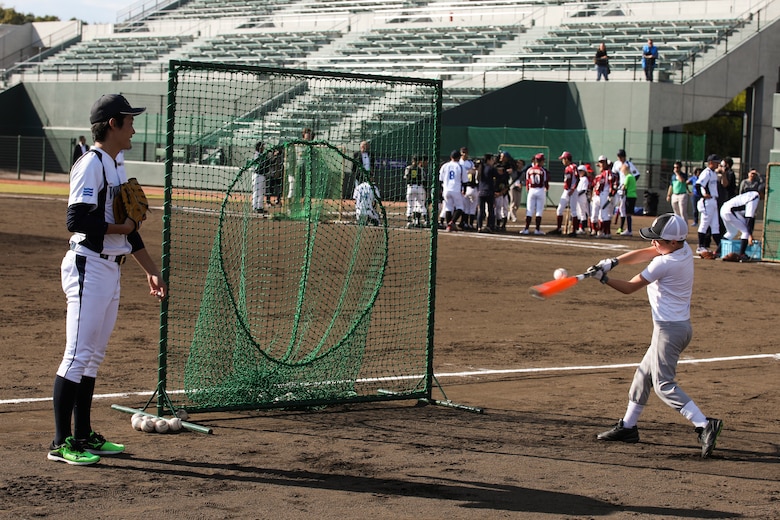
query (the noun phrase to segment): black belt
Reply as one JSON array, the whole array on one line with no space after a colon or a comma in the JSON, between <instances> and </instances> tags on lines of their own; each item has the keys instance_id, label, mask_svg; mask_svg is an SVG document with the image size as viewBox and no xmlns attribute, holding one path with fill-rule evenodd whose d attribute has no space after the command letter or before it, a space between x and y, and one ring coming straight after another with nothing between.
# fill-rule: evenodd
<instances>
[{"instance_id":1,"label":"black belt","mask_svg":"<svg viewBox=\"0 0 780 520\"><path fill-rule=\"evenodd\" d=\"M108 255L100 253L97 253L100 258L106 260L117 263L121 265L125 263L127 255ZM75 251L77 244L70 242L70 249Z\"/></svg>"}]
</instances>

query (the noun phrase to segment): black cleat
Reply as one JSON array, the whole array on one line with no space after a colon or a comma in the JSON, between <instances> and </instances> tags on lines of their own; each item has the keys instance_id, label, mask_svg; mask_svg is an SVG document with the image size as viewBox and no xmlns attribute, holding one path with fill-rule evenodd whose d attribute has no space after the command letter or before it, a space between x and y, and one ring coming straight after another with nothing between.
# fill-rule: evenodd
<instances>
[{"instance_id":1,"label":"black cleat","mask_svg":"<svg viewBox=\"0 0 780 520\"><path fill-rule=\"evenodd\" d=\"M612 441L617 441L629 443L639 443L639 435L637 426L630 428L624 428L622 418L613 428L597 435L597 440Z\"/></svg>"},{"instance_id":2,"label":"black cleat","mask_svg":"<svg viewBox=\"0 0 780 520\"><path fill-rule=\"evenodd\" d=\"M702 447L702 458L709 458L715 448L717 439L721 432L723 427L723 420L712 418L708 418L708 423L706 427L702 428L696 428L698 435L698 439Z\"/></svg>"}]
</instances>

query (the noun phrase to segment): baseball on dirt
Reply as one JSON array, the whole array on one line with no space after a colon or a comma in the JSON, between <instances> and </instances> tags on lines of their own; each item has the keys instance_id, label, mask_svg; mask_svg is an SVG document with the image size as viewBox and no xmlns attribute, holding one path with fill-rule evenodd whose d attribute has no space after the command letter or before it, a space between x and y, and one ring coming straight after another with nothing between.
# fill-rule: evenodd
<instances>
[{"instance_id":1,"label":"baseball on dirt","mask_svg":"<svg viewBox=\"0 0 780 520\"><path fill-rule=\"evenodd\" d=\"M148 417L143 420L142 425L142 431L149 433L154 432L156 428L155 420L151 417Z\"/></svg>"},{"instance_id":2,"label":"baseball on dirt","mask_svg":"<svg viewBox=\"0 0 780 520\"><path fill-rule=\"evenodd\" d=\"M169 431L174 432L180 431L182 428L182 421L179 417L175 417L167 420L168 422Z\"/></svg>"},{"instance_id":3,"label":"baseball on dirt","mask_svg":"<svg viewBox=\"0 0 780 520\"><path fill-rule=\"evenodd\" d=\"M187 421L189 417L188 412L184 409L178 409L176 413L177 417L178 417L183 421Z\"/></svg>"},{"instance_id":4,"label":"baseball on dirt","mask_svg":"<svg viewBox=\"0 0 780 520\"><path fill-rule=\"evenodd\" d=\"M564 268L557 268L554 272L554 279L560 279L568 277L568 271Z\"/></svg>"},{"instance_id":5,"label":"baseball on dirt","mask_svg":"<svg viewBox=\"0 0 780 520\"><path fill-rule=\"evenodd\" d=\"M133 417L131 420L132 427L136 430L141 431L142 429L143 424L144 420L143 417Z\"/></svg>"},{"instance_id":6,"label":"baseball on dirt","mask_svg":"<svg viewBox=\"0 0 780 520\"><path fill-rule=\"evenodd\" d=\"M164 433L168 432L169 428L169 424L166 419L160 418L155 421L155 429L157 433Z\"/></svg>"}]
</instances>

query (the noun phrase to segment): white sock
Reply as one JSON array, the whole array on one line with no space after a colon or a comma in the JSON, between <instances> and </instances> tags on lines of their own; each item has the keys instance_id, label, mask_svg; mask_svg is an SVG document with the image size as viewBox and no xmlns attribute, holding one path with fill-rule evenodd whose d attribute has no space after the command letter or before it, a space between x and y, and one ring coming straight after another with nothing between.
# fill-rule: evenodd
<instances>
[{"instance_id":1,"label":"white sock","mask_svg":"<svg viewBox=\"0 0 780 520\"><path fill-rule=\"evenodd\" d=\"M708 423L707 417L702 413L695 403L691 399L679 412L687 419L694 424L695 427L706 427Z\"/></svg>"},{"instance_id":2,"label":"white sock","mask_svg":"<svg viewBox=\"0 0 780 520\"><path fill-rule=\"evenodd\" d=\"M623 426L626 428L633 428L638 422L640 416L645 406L633 402L629 402L626 411L625 415L623 419Z\"/></svg>"}]
</instances>

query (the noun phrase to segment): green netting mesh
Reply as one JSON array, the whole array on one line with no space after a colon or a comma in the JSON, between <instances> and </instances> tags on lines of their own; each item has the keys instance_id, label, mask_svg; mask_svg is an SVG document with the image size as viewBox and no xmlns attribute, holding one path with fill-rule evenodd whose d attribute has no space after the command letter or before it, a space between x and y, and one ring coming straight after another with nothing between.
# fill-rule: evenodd
<instances>
[{"instance_id":1,"label":"green netting mesh","mask_svg":"<svg viewBox=\"0 0 780 520\"><path fill-rule=\"evenodd\" d=\"M405 188L401 170L412 153L434 156L441 89L440 82L402 80L172 61L170 80L163 265L171 290L162 315L160 389L177 408L200 409L250 408L379 399L429 397L432 383L431 360L435 230L406 227L406 203L383 200L382 191L401 192ZM406 115L407 125L398 120L389 139L386 134L366 132L358 137L350 133L356 116L369 120L410 96L428 96L433 112ZM354 154L362 140L384 143L367 168ZM348 94L363 95L367 92L381 93L381 100L357 108ZM291 125L291 115L305 106L308 114L328 115L328 120L307 120ZM427 129L418 150L408 148ZM312 137L301 138L303 127L311 129ZM186 157L185 162L174 162L173 157Z\"/></svg>"},{"instance_id":2,"label":"green netting mesh","mask_svg":"<svg viewBox=\"0 0 780 520\"><path fill-rule=\"evenodd\" d=\"M767 166L765 182L766 181L764 205L765 205L762 252L762 259L776 262L780 261L780 164L774 163Z\"/></svg>"}]
</instances>

